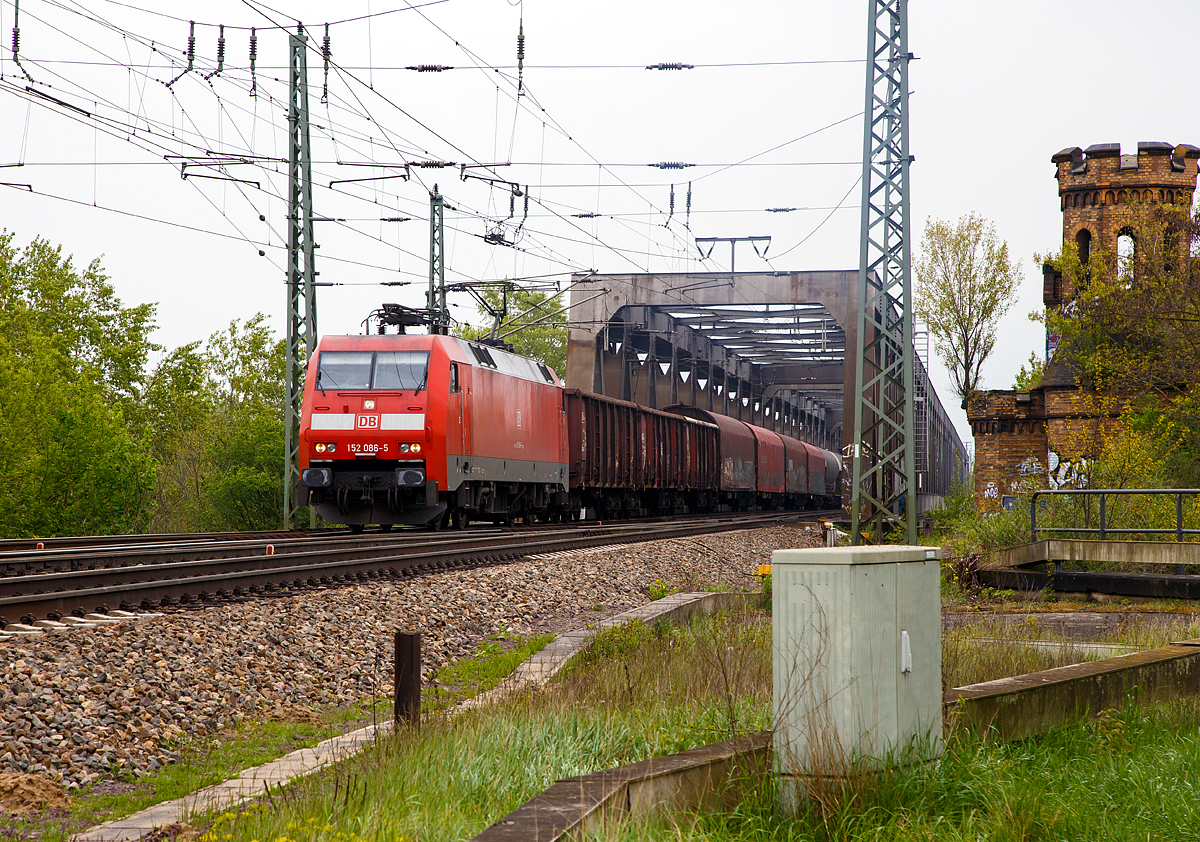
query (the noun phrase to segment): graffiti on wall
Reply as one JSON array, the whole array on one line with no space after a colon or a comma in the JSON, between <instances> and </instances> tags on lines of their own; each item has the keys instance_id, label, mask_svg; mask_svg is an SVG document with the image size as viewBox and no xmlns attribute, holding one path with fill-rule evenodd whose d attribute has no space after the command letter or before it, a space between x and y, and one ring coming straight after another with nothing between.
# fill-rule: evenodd
<instances>
[{"instance_id":1,"label":"graffiti on wall","mask_svg":"<svg viewBox=\"0 0 1200 842\"><path fill-rule=\"evenodd\" d=\"M999 491L997 485L994 481L988 481L984 489L983 494L984 499L987 500L997 499L999 495Z\"/></svg>"},{"instance_id":2,"label":"graffiti on wall","mask_svg":"<svg viewBox=\"0 0 1200 842\"><path fill-rule=\"evenodd\" d=\"M1050 488L1055 490L1063 488L1082 488L1087 486L1090 461L1082 458L1074 459L1066 459L1060 456L1056 451L1050 450L1048 454L1048 483Z\"/></svg>"},{"instance_id":3,"label":"graffiti on wall","mask_svg":"<svg viewBox=\"0 0 1200 842\"><path fill-rule=\"evenodd\" d=\"M1014 495L1027 491L1035 490L1041 487L1042 479L1046 474L1046 470L1040 460L1036 457L1029 457L1018 464L1019 479L1014 480L1009 483L1010 490Z\"/></svg>"}]
</instances>

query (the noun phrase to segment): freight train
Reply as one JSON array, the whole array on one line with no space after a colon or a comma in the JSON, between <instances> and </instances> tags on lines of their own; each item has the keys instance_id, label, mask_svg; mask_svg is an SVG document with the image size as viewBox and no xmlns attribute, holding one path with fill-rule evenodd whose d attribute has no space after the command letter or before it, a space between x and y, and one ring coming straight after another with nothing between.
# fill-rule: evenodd
<instances>
[{"instance_id":1,"label":"freight train","mask_svg":"<svg viewBox=\"0 0 1200 842\"><path fill-rule=\"evenodd\" d=\"M554 371L542 363L487 344L437 334L330 336L322 338L307 371L300 430L301 484L319 515L329 522L352 526L405 524L464 528L471 520L510 525L515 519L552 521L577 520L586 514L607 517L762 509L825 509L840 506L844 467L838 456L796 439L688 405L656 410L563 386Z\"/></svg>"}]
</instances>

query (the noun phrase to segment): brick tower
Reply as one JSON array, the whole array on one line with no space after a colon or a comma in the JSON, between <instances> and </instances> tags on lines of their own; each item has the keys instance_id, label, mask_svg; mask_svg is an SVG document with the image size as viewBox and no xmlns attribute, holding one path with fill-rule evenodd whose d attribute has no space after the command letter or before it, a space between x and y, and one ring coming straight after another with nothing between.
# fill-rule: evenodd
<instances>
[{"instance_id":1,"label":"brick tower","mask_svg":"<svg viewBox=\"0 0 1200 842\"><path fill-rule=\"evenodd\" d=\"M1133 206L1140 204L1168 204L1190 209L1197 179L1197 161L1200 157L1200 148L1190 145L1173 146L1160 142L1140 142L1136 154L1122 155L1119 143L1095 144L1082 151L1079 147L1067 148L1053 155L1063 220L1063 245L1075 243L1084 264L1096 248L1109 255L1117 254L1119 236L1125 231ZM1072 297L1071 283L1044 266L1044 302L1047 307L1058 306Z\"/></svg>"},{"instance_id":2,"label":"brick tower","mask_svg":"<svg viewBox=\"0 0 1200 842\"><path fill-rule=\"evenodd\" d=\"M1023 393L1003 389L977 393L969 400L967 411L976 445L975 475L976 497L985 510L1009 504L1026 484L1071 487L1086 473L1088 462L1098 454L1103 433L1118 424L1125 399L1080 389L1068 361L1051 359L1058 338L1047 336L1047 367L1040 387ZM1197 180L1200 147L1143 141L1134 155L1121 155L1120 144L1096 144L1087 149L1067 148L1053 155L1063 220L1063 245L1075 244L1084 263L1093 254L1117 255L1122 234L1133 234L1131 225L1140 205L1174 205L1190 213ZM1044 267L1044 306L1058 308L1075 296L1070 282L1048 265Z\"/></svg>"}]
</instances>

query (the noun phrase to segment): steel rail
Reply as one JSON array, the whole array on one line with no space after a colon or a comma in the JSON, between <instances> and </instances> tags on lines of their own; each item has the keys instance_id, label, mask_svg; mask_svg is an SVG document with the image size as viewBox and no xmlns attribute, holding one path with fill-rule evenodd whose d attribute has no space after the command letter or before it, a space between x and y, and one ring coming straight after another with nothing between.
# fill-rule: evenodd
<instances>
[{"instance_id":1,"label":"steel rail","mask_svg":"<svg viewBox=\"0 0 1200 842\"><path fill-rule=\"evenodd\" d=\"M266 540L339 534L348 533L343 529L322 529L318 530L272 530L241 532L195 533L147 533L112 535L41 537L0 539L0 556L21 552L38 552L38 545L42 544L42 551L56 551L121 546L135 547L150 544L165 544L191 542L216 542L232 540Z\"/></svg>"},{"instance_id":2,"label":"steel rail","mask_svg":"<svg viewBox=\"0 0 1200 842\"><path fill-rule=\"evenodd\" d=\"M151 544L136 546L104 546L62 550L21 551L0 555L0 564L11 569L24 566L28 575L38 575L31 572L34 567L44 573L61 573L85 569L109 568L139 565L158 566L179 561L244 557L253 551L266 552L268 545L275 554L297 553L322 547L367 547L381 545L394 545L413 540L438 540L432 533L422 530L406 533L376 533L369 535L342 533L304 537L286 537L276 540L258 538L248 539ZM441 533L441 541L454 541L454 533ZM14 578L14 574L0 574L0 581ZM497 534L495 532L482 533L478 531L472 534Z\"/></svg>"},{"instance_id":3,"label":"steel rail","mask_svg":"<svg viewBox=\"0 0 1200 842\"><path fill-rule=\"evenodd\" d=\"M214 560L204 564L188 563L197 574L169 579L120 581L120 577L156 575L165 568L161 565L82 572L97 578L55 574L0 579L0 614L7 622L84 613L91 610L106 612L110 606L150 608L164 601L183 604L223 597L239 597L283 590L415 575L422 572L508 560L536 554L583 549L610 543L632 543L767 526L823 513L760 513L746 517L697 520L616 527L592 527L526 536L500 535L479 536L470 548L457 545L414 552L398 546L366 548L351 548L332 561L327 552L297 553L278 559L274 556ZM9 584L21 580L26 589L35 583L44 589L39 593L17 593ZM211 571L213 564L231 568L250 559L254 567ZM292 562L263 569L262 561ZM91 586L66 589L68 580L77 585L87 581ZM311 557L310 563L293 563L305 557Z\"/></svg>"}]
</instances>

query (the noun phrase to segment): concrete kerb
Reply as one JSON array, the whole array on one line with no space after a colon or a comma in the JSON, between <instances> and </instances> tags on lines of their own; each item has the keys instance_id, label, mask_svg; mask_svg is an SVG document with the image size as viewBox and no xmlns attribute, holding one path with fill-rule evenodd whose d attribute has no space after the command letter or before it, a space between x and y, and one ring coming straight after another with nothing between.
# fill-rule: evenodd
<instances>
[{"instance_id":1,"label":"concrete kerb","mask_svg":"<svg viewBox=\"0 0 1200 842\"><path fill-rule=\"evenodd\" d=\"M1004 740L1018 739L1047 731L1064 724L1098 716L1103 710L1124 708L1132 697L1144 704L1193 696L1200 692L1200 640L1192 640L1144 651L951 689L944 694L944 715L956 720L957 725L982 734L992 733Z\"/></svg>"},{"instance_id":2,"label":"concrete kerb","mask_svg":"<svg viewBox=\"0 0 1200 842\"><path fill-rule=\"evenodd\" d=\"M186 796L157 804L123 819L107 822L76 834L71 842L135 842L161 827L184 820L192 814L237 807L262 795L270 788L283 786L328 764L346 759L392 731L392 722L366 727L323 741L314 747L300 749L271 762L244 771L235 778L198 790ZM461 709L480 707L518 690L545 684L598 633L614 626L635 620L651 623L659 619L682 621L694 614L710 614L718 610L745 605L761 598L760 594L726 593L680 593L674 594L596 623L594 627L570 632L560 636L525 662L497 688L463 703Z\"/></svg>"},{"instance_id":3,"label":"concrete kerb","mask_svg":"<svg viewBox=\"0 0 1200 842\"><path fill-rule=\"evenodd\" d=\"M684 810L723 809L737 802L744 795L737 783L751 779L769 766L772 738L770 732L761 732L688 751L560 781L474 838L471 842L549 842L588 835L628 815L646 815Z\"/></svg>"}]
</instances>

